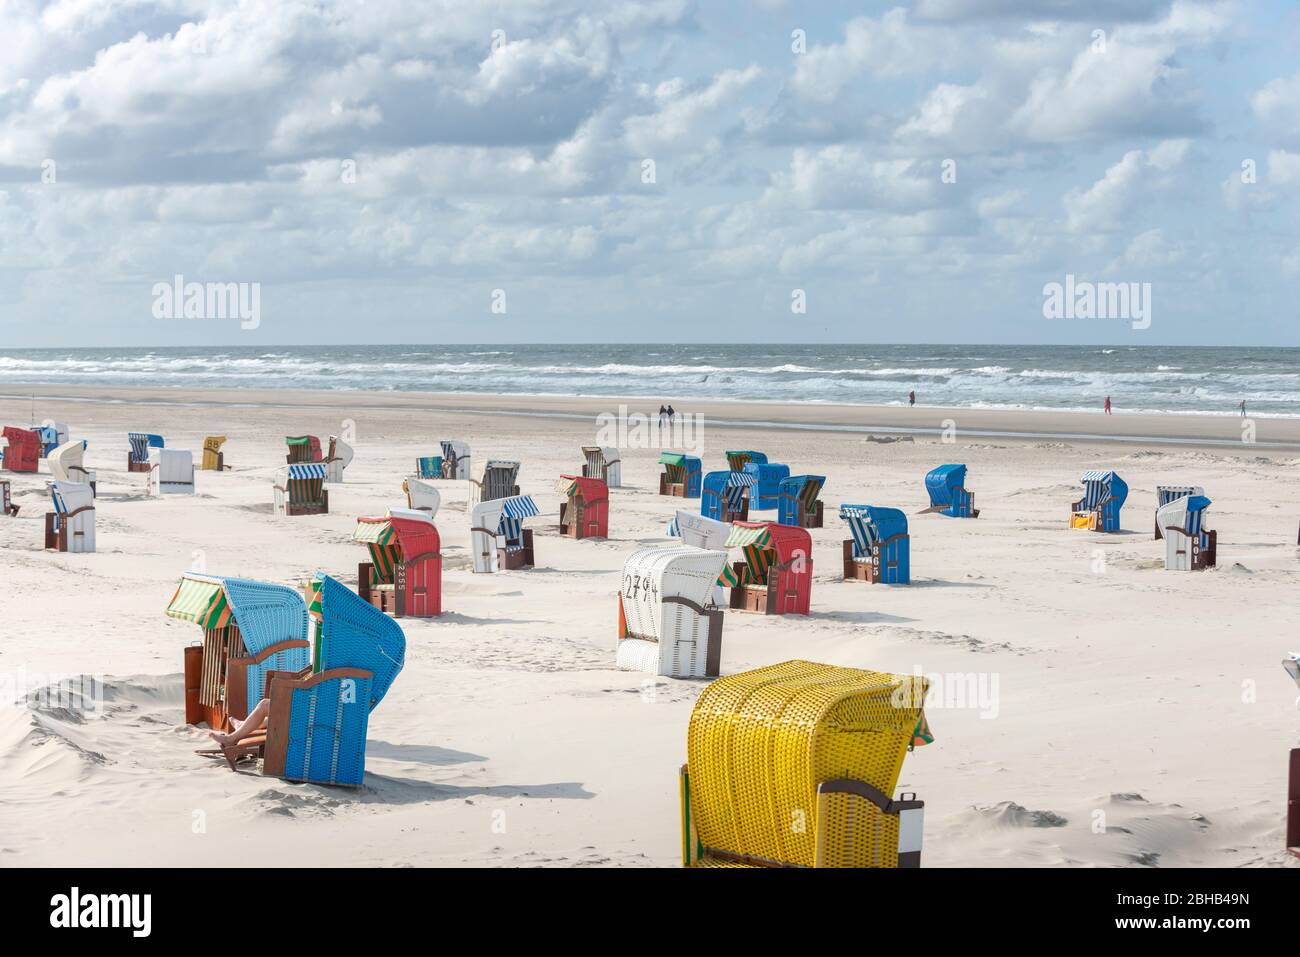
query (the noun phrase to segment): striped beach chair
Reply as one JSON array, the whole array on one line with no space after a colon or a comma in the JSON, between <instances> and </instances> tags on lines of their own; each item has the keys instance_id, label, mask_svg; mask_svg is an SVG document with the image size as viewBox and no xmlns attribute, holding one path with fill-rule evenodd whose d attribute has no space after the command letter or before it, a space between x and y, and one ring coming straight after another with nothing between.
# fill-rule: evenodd
<instances>
[{"instance_id":1,"label":"striped beach chair","mask_svg":"<svg viewBox=\"0 0 1300 957\"><path fill-rule=\"evenodd\" d=\"M1204 495L1204 489L1198 486L1182 485L1157 485L1156 490L1157 501L1156 506L1156 514L1164 506L1182 497L1191 495L1198 496ZM1154 539L1159 540L1163 537L1158 516L1154 523Z\"/></svg>"},{"instance_id":2,"label":"striped beach chair","mask_svg":"<svg viewBox=\"0 0 1300 957\"><path fill-rule=\"evenodd\" d=\"M965 486L967 466L963 464L946 464L933 469L926 475L925 482L931 505L927 508L922 510L922 514L934 512L950 517L963 518L979 518L979 509L973 507L973 494Z\"/></svg>"},{"instance_id":3,"label":"striped beach chair","mask_svg":"<svg viewBox=\"0 0 1300 957\"><path fill-rule=\"evenodd\" d=\"M371 560L358 565L358 593L363 600L396 617L436 617L442 613L441 598L442 570L439 534L431 517L422 512L409 509L391 509L383 518L359 518L352 540L366 545Z\"/></svg>"},{"instance_id":4,"label":"striped beach chair","mask_svg":"<svg viewBox=\"0 0 1300 957\"><path fill-rule=\"evenodd\" d=\"M535 561L532 529L523 527L525 519L540 515L532 496L519 495L478 503L471 511L471 546L474 573L494 573L498 571L533 567Z\"/></svg>"},{"instance_id":5,"label":"striped beach chair","mask_svg":"<svg viewBox=\"0 0 1300 957\"><path fill-rule=\"evenodd\" d=\"M40 437L35 431L7 425L0 434L7 442L0 465L7 471L33 473L38 472L41 444Z\"/></svg>"},{"instance_id":6,"label":"striped beach chair","mask_svg":"<svg viewBox=\"0 0 1300 957\"><path fill-rule=\"evenodd\" d=\"M848 524L852 537L842 542L844 579L886 584L908 584L910 580L910 541L906 514L899 509L846 504L840 507L840 518Z\"/></svg>"},{"instance_id":7,"label":"striped beach chair","mask_svg":"<svg viewBox=\"0 0 1300 957\"><path fill-rule=\"evenodd\" d=\"M88 484L62 481L47 482L55 511L45 514L45 548L61 552L88 553L95 551L95 520L94 493Z\"/></svg>"},{"instance_id":8,"label":"striped beach chair","mask_svg":"<svg viewBox=\"0 0 1300 957\"><path fill-rule=\"evenodd\" d=\"M204 635L200 644L187 647L184 653L185 719L188 724L206 723L215 730L228 729L230 720L243 721L265 695L267 679L272 672L300 673L309 668L311 657L307 612L302 595L294 588L262 582L189 573L181 578L165 612L167 616L198 625Z\"/></svg>"},{"instance_id":9,"label":"striped beach chair","mask_svg":"<svg viewBox=\"0 0 1300 957\"><path fill-rule=\"evenodd\" d=\"M416 473L418 478L424 480L435 480L443 478L443 456L426 456L417 458L417 468Z\"/></svg>"},{"instance_id":10,"label":"striped beach chair","mask_svg":"<svg viewBox=\"0 0 1300 957\"><path fill-rule=\"evenodd\" d=\"M625 561L619 597L618 642L615 662L619 668L681 678L717 676L720 665L723 612L711 600L714 587L727 562L727 551L699 549L686 545L639 549Z\"/></svg>"},{"instance_id":11,"label":"striped beach chair","mask_svg":"<svg viewBox=\"0 0 1300 957\"><path fill-rule=\"evenodd\" d=\"M46 458L56 449L69 441L69 429L65 423L47 423L31 426L31 430L38 435L40 443L39 457Z\"/></svg>"},{"instance_id":12,"label":"striped beach chair","mask_svg":"<svg viewBox=\"0 0 1300 957\"><path fill-rule=\"evenodd\" d=\"M472 479L470 446L466 442L459 440L442 440L440 444L442 449L442 462L443 478L468 480Z\"/></svg>"},{"instance_id":13,"label":"striped beach chair","mask_svg":"<svg viewBox=\"0 0 1300 957\"><path fill-rule=\"evenodd\" d=\"M333 483L342 483L344 471L354 458L354 451L350 445L340 437L331 435L329 437L328 454L321 460L326 468L326 481Z\"/></svg>"},{"instance_id":14,"label":"striped beach chair","mask_svg":"<svg viewBox=\"0 0 1300 957\"><path fill-rule=\"evenodd\" d=\"M751 472L729 470L711 472L704 476L701 495L701 515L723 522L748 520L750 505L750 492L757 483L757 477Z\"/></svg>"},{"instance_id":15,"label":"striped beach chair","mask_svg":"<svg viewBox=\"0 0 1300 957\"><path fill-rule=\"evenodd\" d=\"M521 465L518 461L498 460L490 460L486 463L482 481L470 480L470 502L484 502L516 496L520 495L517 479Z\"/></svg>"},{"instance_id":16,"label":"striped beach chair","mask_svg":"<svg viewBox=\"0 0 1300 957\"><path fill-rule=\"evenodd\" d=\"M303 436L289 436L285 438L287 449L286 464L304 463L320 463L323 457L319 438L313 435L305 435Z\"/></svg>"},{"instance_id":17,"label":"striped beach chair","mask_svg":"<svg viewBox=\"0 0 1300 957\"><path fill-rule=\"evenodd\" d=\"M734 522L726 543L726 548L740 548L744 560L732 564L735 583L731 590L730 607L739 610L773 615L794 614L809 615L813 573L812 540L806 529L769 522Z\"/></svg>"},{"instance_id":18,"label":"striped beach chair","mask_svg":"<svg viewBox=\"0 0 1300 957\"><path fill-rule=\"evenodd\" d=\"M823 504L819 497L826 481L825 476L813 475L798 475L782 480L779 487L777 520L780 524L797 526L807 528L823 528Z\"/></svg>"},{"instance_id":19,"label":"striped beach chair","mask_svg":"<svg viewBox=\"0 0 1300 957\"><path fill-rule=\"evenodd\" d=\"M92 494L96 492L97 474L84 467L84 455L87 445L86 440L74 440L58 447L47 456L50 471L56 480L68 483L81 483L91 486Z\"/></svg>"},{"instance_id":20,"label":"striped beach chair","mask_svg":"<svg viewBox=\"0 0 1300 957\"><path fill-rule=\"evenodd\" d=\"M768 456L764 453L752 450L727 450L725 454L729 468L733 471L743 471L748 464L768 464Z\"/></svg>"},{"instance_id":21,"label":"striped beach chair","mask_svg":"<svg viewBox=\"0 0 1300 957\"><path fill-rule=\"evenodd\" d=\"M223 435L210 435L204 438L201 465L201 470L225 471L231 467L225 463L222 447L227 441L227 437Z\"/></svg>"},{"instance_id":22,"label":"striped beach chair","mask_svg":"<svg viewBox=\"0 0 1300 957\"><path fill-rule=\"evenodd\" d=\"M924 805L913 793L893 797L907 751L932 740L923 711L927 679L795 660L721 678L708 685L696 701L687 730L687 761L679 775L682 863L689 867L920 867Z\"/></svg>"},{"instance_id":23,"label":"striped beach chair","mask_svg":"<svg viewBox=\"0 0 1300 957\"><path fill-rule=\"evenodd\" d=\"M412 477L404 480L402 486L407 498L407 505L409 509L420 511L431 519L435 518L440 506L440 493L435 487L427 482Z\"/></svg>"},{"instance_id":24,"label":"striped beach chair","mask_svg":"<svg viewBox=\"0 0 1300 957\"><path fill-rule=\"evenodd\" d=\"M321 514L328 513L328 491L324 487L326 469L323 463L299 463L279 468L274 485L274 513L289 516Z\"/></svg>"},{"instance_id":25,"label":"striped beach chair","mask_svg":"<svg viewBox=\"0 0 1300 957\"><path fill-rule=\"evenodd\" d=\"M1128 486L1113 470L1089 470L1083 474L1084 496L1072 504L1069 528L1107 532L1121 531L1120 512L1128 494Z\"/></svg>"},{"instance_id":26,"label":"striped beach chair","mask_svg":"<svg viewBox=\"0 0 1300 957\"><path fill-rule=\"evenodd\" d=\"M1165 569L1170 570L1201 570L1217 565L1217 533L1204 527L1206 511L1211 503L1209 498L1199 494L1183 496L1162 506L1157 512L1156 520L1166 544Z\"/></svg>"},{"instance_id":27,"label":"striped beach chair","mask_svg":"<svg viewBox=\"0 0 1300 957\"><path fill-rule=\"evenodd\" d=\"M700 458L682 453L665 452L660 455L659 463L665 467L660 477L659 495L689 498L699 498L701 493L702 464Z\"/></svg>"},{"instance_id":28,"label":"striped beach chair","mask_svg":"<svg viewBox=\"0 0 1300 957\"><path fill-rule=\"evenodd\" d=\"M582 446L584 457L583 476L604 481L608 489L621 487L621 461L619 450L613 447Z\"/></svg>"},{"instance_id":29,"label":"striped beach chair","mask_svg":"<svg viewBox=\"0 0 1300 957\"><path fill-rule=\"evenodd\" d=\"M559 531L562 536L578 539L593 537L608 538L609 492L605 482L600 479L569 475L562 475L558 484L558 490L564 498L560 505Z\"/></svg>"},{"instance_id":30,"label":"striped beach chair","mask_svg":"<svg viewBox=\"0 0 1300 957\"><path fill-rule=\"evenodd\" d=\"M128 436L129 447L127 472L150 472L149 454L151 449L158 448L165 448L165 441L161 435L136 432L130 432Z\"/></svg>"}]
</instances>

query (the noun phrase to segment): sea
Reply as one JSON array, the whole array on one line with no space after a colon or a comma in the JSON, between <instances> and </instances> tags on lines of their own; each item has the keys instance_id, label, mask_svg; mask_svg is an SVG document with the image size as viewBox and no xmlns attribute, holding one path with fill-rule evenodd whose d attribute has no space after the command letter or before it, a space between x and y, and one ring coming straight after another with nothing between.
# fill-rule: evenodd
<instances>
[{"instance_id":1,"label":"sea","mask_svg":"<svg viewBox=\"0 0 1300 957\"><path fill-rule=\"evenodd\" d=\"M0 351L0 394L17 394L18 383L35 383L57 395L57 386L234 389L309 389L624 397L679 404L705 399L782 403L904 405L913 390L918 405L1023 410L1098 410L1109 395L1116 412L1237 415L1243 398L1250 415L1300 417L1300 348L965 345L791 345L745 344L531 345L211 347L42 349Z\"/></svg>"}]
</instances>

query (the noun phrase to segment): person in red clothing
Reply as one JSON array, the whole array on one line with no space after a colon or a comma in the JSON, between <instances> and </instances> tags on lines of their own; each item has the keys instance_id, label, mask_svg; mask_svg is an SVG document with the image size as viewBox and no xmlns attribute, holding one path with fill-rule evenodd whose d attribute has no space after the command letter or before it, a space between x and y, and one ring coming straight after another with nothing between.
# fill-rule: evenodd
<instances>
[{"instance_id":1,"label":"person in red clothing","mask_svg":"<svg viewBox=\"0 0 1300 957\"><path fill-rule=\"evenodd\" d=\"M1105 414L1110 415L1112 414L1112 407L1111 396L1106 396L1104 404L1104 410Z\"/></svg>"}]
</instances>

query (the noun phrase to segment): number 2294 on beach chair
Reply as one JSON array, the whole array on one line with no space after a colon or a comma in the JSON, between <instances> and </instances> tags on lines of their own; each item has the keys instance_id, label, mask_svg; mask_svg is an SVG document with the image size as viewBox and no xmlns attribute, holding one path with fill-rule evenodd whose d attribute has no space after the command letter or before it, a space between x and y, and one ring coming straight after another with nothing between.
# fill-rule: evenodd
<instances>
[{"instance_id":1,"label":"number 2294 on beach chair","mask_svg":"<svg viewBox=\"0 0 1300 957\"><path fill-rule=\"evenodd\" d=\"M925 679L795 660L721 678L708 685L697 699L687 730L687 762L679 774L683 865L690 867L919 867L925 805L910 794L892 798L907 751L932 741L922 708L927 686Z\"/></svg>"}]
</instances>

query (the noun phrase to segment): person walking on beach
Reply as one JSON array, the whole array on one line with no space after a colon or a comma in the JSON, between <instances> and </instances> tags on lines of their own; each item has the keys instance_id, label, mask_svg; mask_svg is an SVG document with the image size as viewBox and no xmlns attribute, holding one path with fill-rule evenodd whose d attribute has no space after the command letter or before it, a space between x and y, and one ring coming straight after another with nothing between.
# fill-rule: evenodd
<instances>
[{"instance_id":1,"label":"person walking on beach","mask_svg":"<svg viewBox=\"0 0 1300 957\"><path fill-rule=\"evenodd\" d=\"M1112 405L1111 398L1109 395L1105 398L1104 405L1104 411L1106 415L1112 415Z\"/></svg>"},{"instance_id":2,"label":"person walking on beach","mask_svg":"<svg viewBox=\"0 0 1300 957\"><path fill-rule=\"evenodd\" d=\"M662 426L664 425L668 414L665 406L662 403L659 410L659 425Z\"/></svg>"},{"instance_id":3,"label":"person walking on beach","mask_svg":"<svg viewBox=\"0 0 1300 957\"><path fill-rule=\"evenodd\" d=\"M909 400L909 407L914 407L916 399L916 395L914 390L909 391L908 402Z\"/></svg>"},{"instance_id":4,"label":"person walking on beach","mask_svg":"<svg viewBox=\"0 0 1300 957\"><path fill-rule=\"evenodd\" d=\"M1247 414L1246 411L1246 400L1242 399L1239 404L1240 413L1242 418L1245 418Z\"/></svg>"},{"instance_id":5,"label":"person walking on beach","mask_svg":"<svg viewBox=\"0 0 1300 957\"><path fill-rule=\"evenodd\" d=\"M670 403L667 407L667 414L669 423L672 423L675 417L675 411Z\"/></svg>"}]
</instances>

